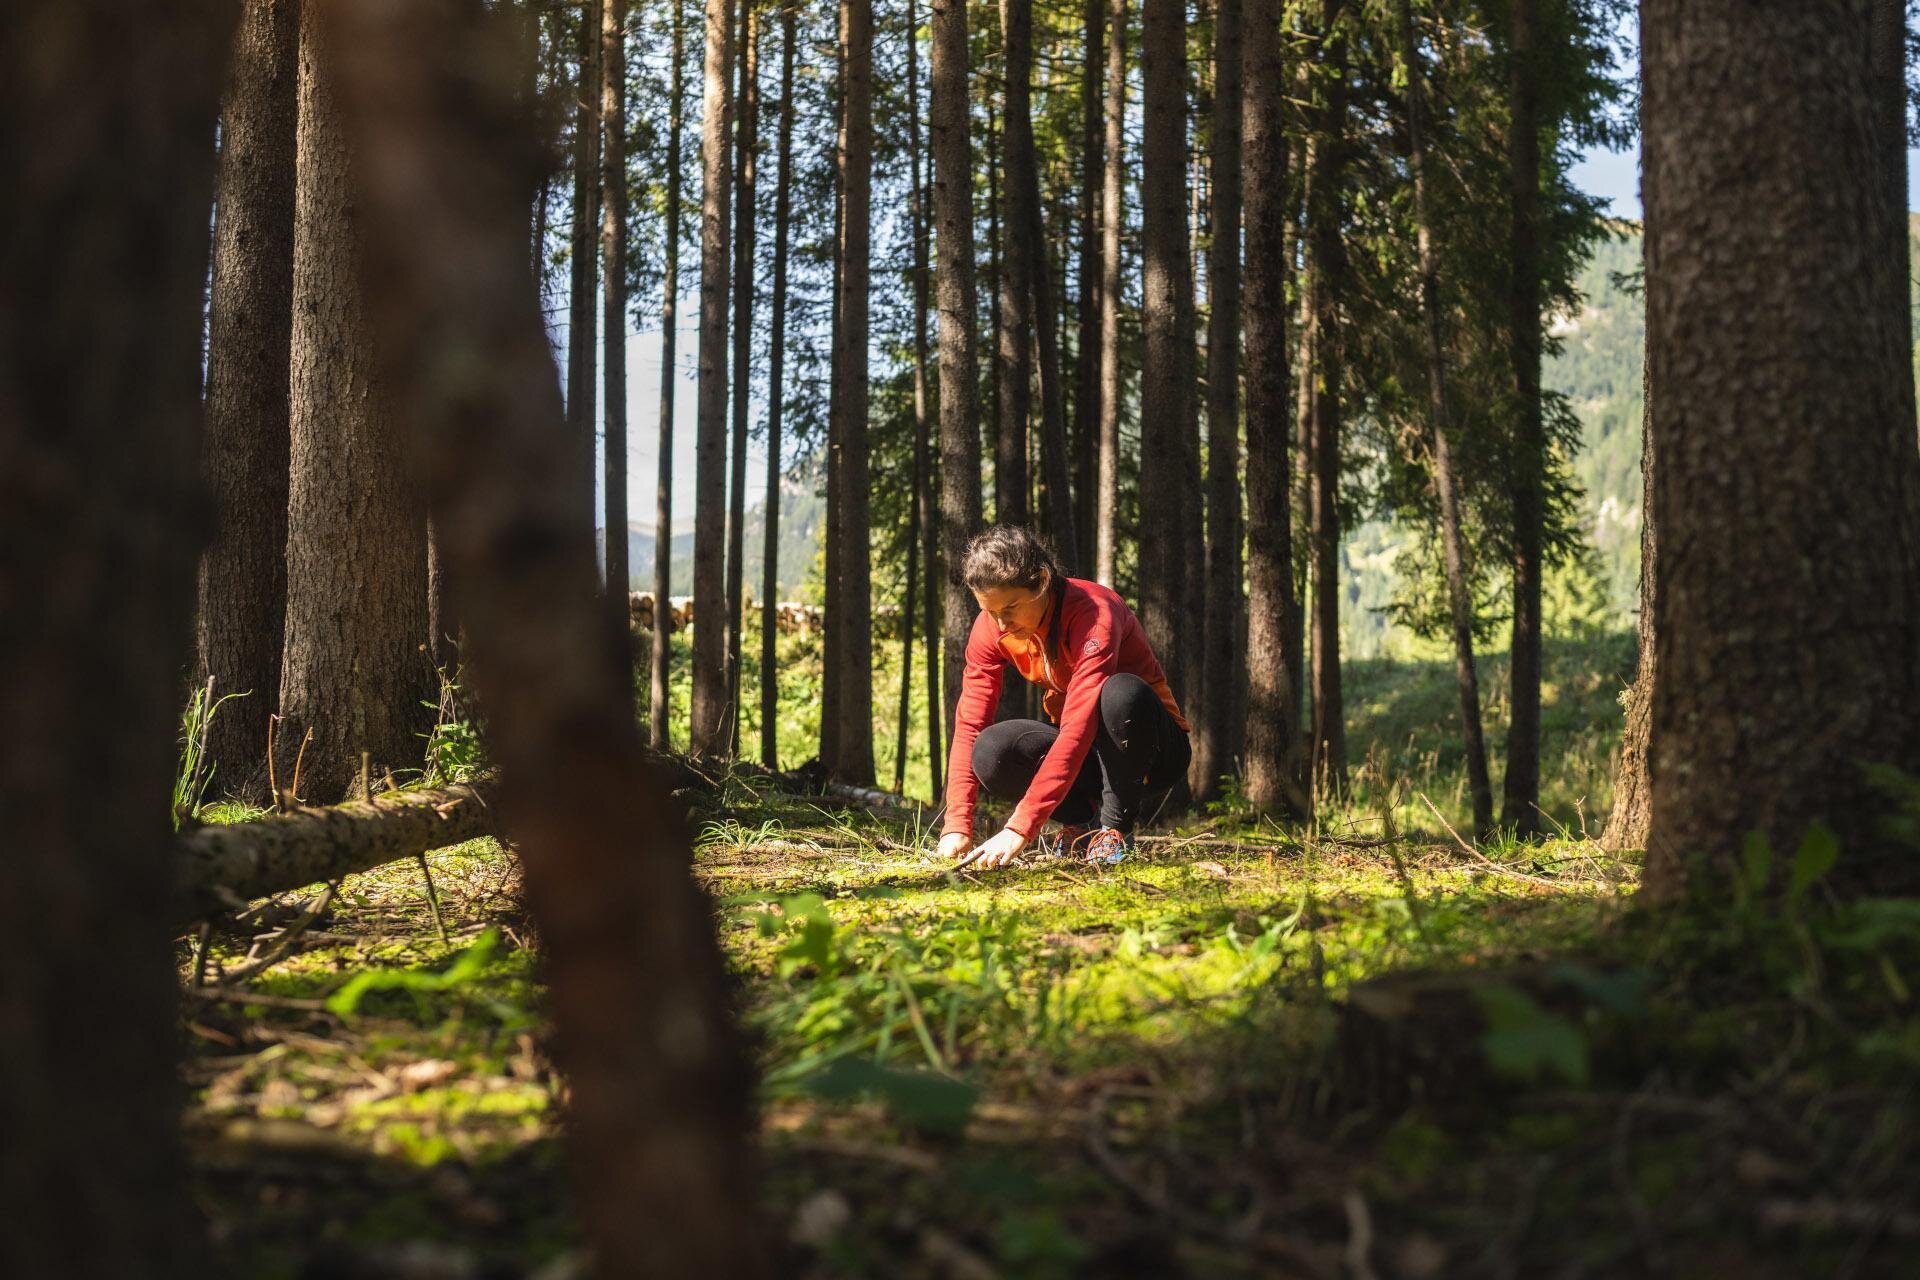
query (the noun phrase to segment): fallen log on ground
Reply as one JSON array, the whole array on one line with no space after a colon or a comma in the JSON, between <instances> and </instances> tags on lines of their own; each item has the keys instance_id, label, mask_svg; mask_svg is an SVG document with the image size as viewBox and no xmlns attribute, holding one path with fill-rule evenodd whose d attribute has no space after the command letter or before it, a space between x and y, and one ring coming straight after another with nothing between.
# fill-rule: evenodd
<instances>
[{"instance_id":1,"label":"fallen log on ground","mask_svg":"<svg viewBox=\"0 0 1920 1280\"><path fill-rule=\"evenodd\" d=\"M327 807L298 807L288 813L237 824L200 827L179 837L176 903L172 919L176 926L228 914L258 898L358 872L495 832L490 806L491 782L482 781L438 789L392 792L368 802L358 801Z\"/></svg>"}]
</instances>

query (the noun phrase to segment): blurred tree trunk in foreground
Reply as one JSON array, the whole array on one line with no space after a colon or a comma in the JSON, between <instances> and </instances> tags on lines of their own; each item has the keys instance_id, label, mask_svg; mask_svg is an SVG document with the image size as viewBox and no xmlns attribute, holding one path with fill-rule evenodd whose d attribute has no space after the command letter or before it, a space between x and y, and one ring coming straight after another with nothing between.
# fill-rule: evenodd
<instances>
[{"instance_id":1,"label":"blurred tree trunk in foreground","mask_svg":"<svg viewBox=\"0 0 1920 1280\"><path fill-rule=\"evenodd\" d=\"M0 169L10 200L0 259L0 520L10 552L0 564L0 696L9 730L0 740L0 812L14 853L0 907L0 1128L7 1149L0 1159L0 1275L167 1277L201 1272L179 1145L174 981L164 904L171 890L169 798L183 679L192 654L195 565L206 518L199 505L201 311L208 264L216 116L237 5L200 0L149 3L134 21L121 3L98 0L27 0L0 8Z\"/></svg>"},{"instance_id":2,"label":"blurred tree trunk in foreground","mask_svg":"<svg viewBox=\"0 0 1920 1280\"><path fill-rule=\"evenodd\" d=\"M266 798L265 752L270 714L277 708L285 614L289 431L289 364L291 339L299 0L247 0L235 44L222 109L206 375L205 471L215 504L214 538L200 564L197 618L198 685L214 677L214 695L238 694L207 727L207 753L215 762L209 794Z\"/></svg>"},{"instance_id":3,"label":"blurred tree trunk in foreground","mask_svg":"<svg viewBox=\"0 0 1920 1280\"><path fill-rule=\"evenodd\" d=\"M372 299L426 488L439 517L469 633L470 666L502 775L502 820L520 848L550 987L557 1057L571 1085L567 1134L597 1276L758 1276L766 1262L752 1220L750 1069L727 1012L724 970L707 900L692 880L689 839L661 781L650 769L623 691L632 683L619 634L600 599L590 530L578 518L574 458L551 445L563 416L555 371L524 252L524 206L539 169L539 149L511 107L515 59L507 26L488 17L477 0L435 0L398 8L377 0L330 0L368 222Z\"/></svg>"},{"instance_id":4,"label":"blurred tree trunk in foreground","mask_svg":"<svg viewBox=\"0 0 1920 1280\"><path fill-rule=\"evenodd\" d=\"M1747 833L1761 831L1777 850L1793 850L1810 820L1824 819L1841 838L1838 879L1851 888L1910 894L1920 882L1913 851L1876 845L1883 808L1866 766L1914 767L1920 711L1920 555L1912 523L1920 495L1904 312L1888 285L1886 188L1876 181L1877 123L1863 0L1815 0L1758 9L1649 0L1642 6L1648 338L1656 566L1647 892L1655 900L1679 896L1704 865L1731 874ZM1760 329L1724 323L1734 310L1771 318Z\"/></svg>"}]
</instances>

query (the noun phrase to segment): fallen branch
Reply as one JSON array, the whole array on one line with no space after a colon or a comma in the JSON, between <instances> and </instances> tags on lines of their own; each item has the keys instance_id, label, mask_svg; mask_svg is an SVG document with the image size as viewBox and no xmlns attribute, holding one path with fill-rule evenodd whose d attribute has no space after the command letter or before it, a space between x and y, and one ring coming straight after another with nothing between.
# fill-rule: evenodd
<instances>
[{"instance_id":1,"label":"fallen branch","mask_svg":"<svg viewBox=\"0 0 1920 1280\"><path fill-rule=\"evenodd\" d=\"M477 783L440 789L389 793L370 802L356 801L329 807L302 807L249 822L200 828L179 838L176 902L171 922L179 926L242 909L251 900L378 867L393 861L493 833L495 824L488 805L489 783Z\"/></svg>"}]
</instances>

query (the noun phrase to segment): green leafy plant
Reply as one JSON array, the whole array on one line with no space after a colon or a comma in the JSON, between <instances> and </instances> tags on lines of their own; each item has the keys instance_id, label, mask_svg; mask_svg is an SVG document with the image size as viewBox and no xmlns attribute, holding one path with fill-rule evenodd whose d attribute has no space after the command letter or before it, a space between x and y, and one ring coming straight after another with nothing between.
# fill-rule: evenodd
<instances>
[{"instance_id":1,"label":"green leafy plant","mask_svg":"<svg viewBox=\"0 0 1920 1280\"><path fill-rule=\"evenodd\" d=\"M423 1022L432 1016L426 996L456 992L472 996L501 1023L512 1028L530 1022L529 1014L490 996L462 990L480 978L494 960L501 939L497 929L488 928L444 970L403 969L376 969L361 971L327 999L327 1010L342 1018L356 1017L367 997L375 992L403 991L412 999L416 1014Z\"/></svg>"},{"instance_id":2,"label":"green leafy plant","mask_svg":"<svg viewBox=\"0 0 1920 1280\"><path fill-rule=\"evenodd\" d=\"M444 786L467 781L486 767L486 756L478 724L472 717L457 668L452 674L440 671L440 695L437 701L423 704L436 710L436 722L427 735L423 780L430 786Z\"/></svg>"}]
</instances>

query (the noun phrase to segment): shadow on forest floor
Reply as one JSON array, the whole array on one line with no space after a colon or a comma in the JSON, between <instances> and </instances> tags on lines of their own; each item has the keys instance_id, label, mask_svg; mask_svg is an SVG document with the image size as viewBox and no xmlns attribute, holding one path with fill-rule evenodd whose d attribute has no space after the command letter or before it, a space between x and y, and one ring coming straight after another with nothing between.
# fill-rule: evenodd
<instances>
[{"instance_id":1,"label":"shadow on forest floor","mask_svg":"<svg viewBox=\"0 0 1920 1280\"><path fill-rule=\"evenodd\" d=\"M810 1276L1893 1274L1919 1228L1912 1090L1920 1029L1902 995L1920 919L1892 908L1863 923L1753 900L1719 922L1658 925L1627 909L1638 868L1579 842L1468 851L1423 837L1309 840L1226 822L1158 831L1133 860L1106 872L1046 859L998 873L949 875L901 823L782 797L736 798L732 812L709 814L698 853L763 1075L763 1210L791 1274ZM260 982L262 1005L189 1001L189 1133L199 1196L228 1267L254 1276L567 1276L583 1274L557 1144L559 1109L511 858L481 841L433 856L453 946L441 947L412 866L358 876L303 951ZM343 1013L339 995L357 972L434 973L461 947L480 949L458 982L394 980Z\"/></svg>"}]
</instances>

